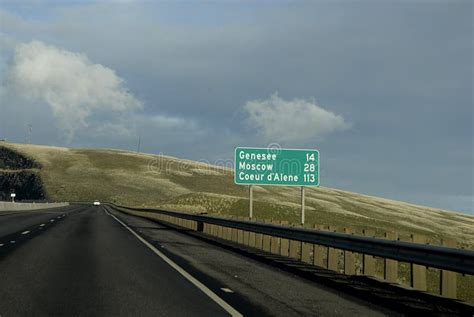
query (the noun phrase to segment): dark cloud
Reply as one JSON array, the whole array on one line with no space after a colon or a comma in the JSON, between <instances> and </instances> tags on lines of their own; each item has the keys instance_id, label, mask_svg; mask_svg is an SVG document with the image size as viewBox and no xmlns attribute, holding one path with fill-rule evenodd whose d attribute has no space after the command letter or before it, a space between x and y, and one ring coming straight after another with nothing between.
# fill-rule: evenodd
<instances>
[{"instance_id":1,"label":"dark cloud","mask_svg":"<svg viewBox=\"0 0 474 317\"><path fill-rule=\"evenodd\" d=\"M351 122L351 129L333 134L318 142L307 141L297 146L317 146L322 152L324 185L439 207L473 212L472 204L466 203L473 193L472 33L472 3L468 1L444 2L335 1L298 4L280 2L276 4L224 3L204 6L195 4L99 4L67 6L36 10L34 15L23 7L20 16L10 6L0 25L0 32L17 42L37 40L86 55L93 61L115 70L130 90L144 104L144 115L183 121L186 127L165 129L150 124L137 133L145 134L143 149L197 159L232 158L232 148L237 145L266 146L244 122L246 118L242 108L248 101L265 99L277 90L283 100L315 98L315 103ZM76 144L134 147L136 137L92 139L83 136ZM22 129L9 127L9 138L21 140ZM45 133L42 142L48 142L51 133Z\"/></svg>"}]
</instances>

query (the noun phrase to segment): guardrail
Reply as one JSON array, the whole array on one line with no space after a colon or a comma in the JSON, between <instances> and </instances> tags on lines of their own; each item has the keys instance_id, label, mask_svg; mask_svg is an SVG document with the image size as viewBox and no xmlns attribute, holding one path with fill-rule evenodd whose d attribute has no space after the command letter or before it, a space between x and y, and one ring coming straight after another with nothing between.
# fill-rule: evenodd
<instances>
[{"instance_id":1,"label":"guardrail","mask_svg":"<svg viewBox=\"0 0 474 317\"><path fill-rule=\"evenodd\" d=\"M111 206L123 211L148 212L154 213L159 220L164 221L246 245L263 249L270 252L288 256L302 260L305 245L313 245L313 257L316 252L316 246L323 246L327 248L326 267L334 270L338 264L337 254L335 249L344 250L344 273L349 274L355 274L355 270L352 268L355 264L353 252L363 254L362 262L363 268L362 272L367 275L375 275L375 268L374 257L385 258L385 279L395 283L397 279L397 261L411 263L411 274L412 286L426 291L426 267L437 268L441 270L440 277L440 294L450 297L456 297L456 276L454 272L465 274L474 275L474 251L444 246L437 246L411 242L397 241L395 236L386 236L395 240L392 240L342 233L264 223L246 220L234 220L205 215L200 215L155 209L130 208L111 204ZM282 252L287 244L287 252ZM315 260L313 264L317 264L322 262ZM272 248L272 240L275 244ZM295 246L294 242L299 242Z\"/></svg>"},{"instance_id":2,"label":"guardrail","mask_svg":"<svg viewBox=\"0 0 474 317\"><path fill-rule=\"evenodd\" d=\"M0 201L0 211L23 211L54 208L69 206L69 203L49 202L26 202L22 201L18 202L8 202Z\"/></svg>"}]
</instances>

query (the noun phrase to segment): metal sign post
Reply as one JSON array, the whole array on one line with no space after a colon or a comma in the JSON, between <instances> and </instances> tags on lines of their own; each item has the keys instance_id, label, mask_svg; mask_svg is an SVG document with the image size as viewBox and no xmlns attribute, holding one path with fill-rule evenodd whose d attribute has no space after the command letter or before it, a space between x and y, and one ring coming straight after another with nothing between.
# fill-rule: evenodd
<instances>
[{"instance_id":1,"label":"metal sign post","mask_svg":"<svg viewBox=\"0 0 474 317\"><path fill-rule=\"evenodd\" d=\"M303 186L301 186L301 224L304 225L305 221L305 187Z\"/></svg>"},{"instance_id":2,"label":"metal sign post","mask_svg":"<svg viewBox=\"0 0 474 317\"><path fill-rule=\"evenodd\" d=\"M253 219L253 185L249 185L249 218L252 219Z\"/></svg>"},{"instance_id":3,"label":"metal sign post","mask_svg":"<svg viewBox=\"0 0 474 317\"><path fill-rule=\"evenodd\" d=\"M15 193L11 193L11 197L13 204L15 201L16 194Z\"/></svg>"}]
</instances>

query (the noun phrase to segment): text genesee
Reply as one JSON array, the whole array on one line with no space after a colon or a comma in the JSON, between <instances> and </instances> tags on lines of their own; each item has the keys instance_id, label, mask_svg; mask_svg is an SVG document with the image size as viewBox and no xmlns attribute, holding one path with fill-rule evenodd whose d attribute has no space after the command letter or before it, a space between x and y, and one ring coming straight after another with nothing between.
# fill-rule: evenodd
<instances>
[{"instance_id":1,"label":"text genesee","mask_svg":"<svg viewBox=\"0 0 474 317\"><path fill-rule=\"evenodd\" d=\"M276 160L277 155L276 154L268 153L247 153L244 151L239 151L239 158L243 160L243 159L248 160L264 160L268 161L272 160Z\"/></svg>"}]
</instances>

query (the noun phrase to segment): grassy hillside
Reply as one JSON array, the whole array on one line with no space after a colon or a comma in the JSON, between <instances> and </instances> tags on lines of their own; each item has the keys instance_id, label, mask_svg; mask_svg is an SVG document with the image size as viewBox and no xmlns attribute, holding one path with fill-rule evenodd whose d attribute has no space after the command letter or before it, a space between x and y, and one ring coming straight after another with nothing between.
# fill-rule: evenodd
<instances>
[{"instance_id":1,"label":"grassy hillside","mask_svg":"<svg viewBox=\"0 0 474 317\"><path fill-rule=\"evenodd\" d=\"M233 184L233 174L231 170L167 156L143 154L116 150L94 149L72 149L42 146L14 144L1 142L0 147L5 147L22 154L38 162L41 166L39 171L46 193L51 200L63 201L96 200L109 201L132 206L149 206L194 212L205 212L222 215L247 216L248 204L248 187ZM474 217L458 213L353 193L335 189L322 187L306 189L306 212L307 222L340 227L351 227L358 231L364 228L375 228L379 234L387 230L395 231L406 238L412 233L425 234L431 243L438 244L441 239L448 238L456 240L460 246L472 249L474 245ZM257 218L283 220L297 223L299 218L299 188L283 187L254 187L254 214Z\"/></svg>"}]
</instances>

